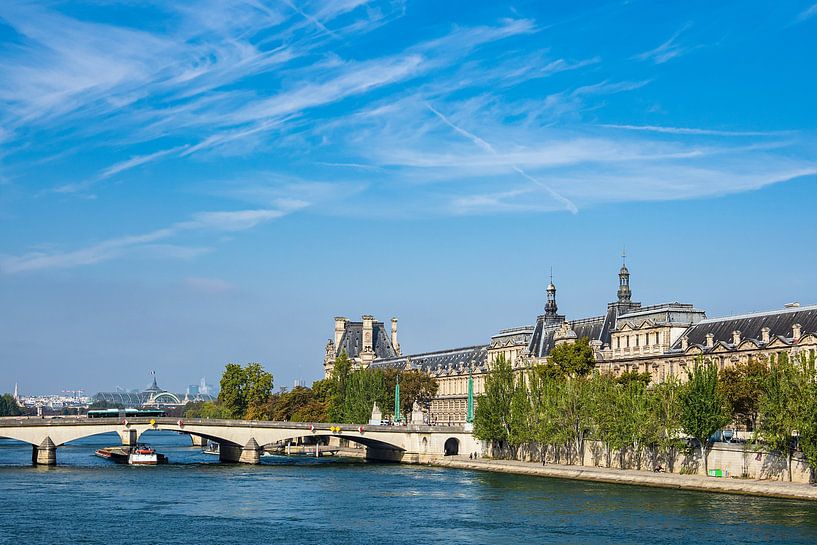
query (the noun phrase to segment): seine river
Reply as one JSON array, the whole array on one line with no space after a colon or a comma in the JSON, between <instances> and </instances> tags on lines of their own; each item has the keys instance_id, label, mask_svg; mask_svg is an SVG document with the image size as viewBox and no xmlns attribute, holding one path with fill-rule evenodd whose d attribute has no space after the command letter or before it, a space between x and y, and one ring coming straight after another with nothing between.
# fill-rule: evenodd
<instances>
[{"instance_id":1,"label":"seine river","mask_svg":"<svg viewBox=\"0 0 817 545\"><path fill-rule=\"evenodd\" d=\"M702 544L719 542L817 544L817 503L655 489L412 466L367 463L353 459L265 457L261 466L223 465L190 445L187 437L165 432L151 432L142 437L171 459L167 466L141 468L116 465L93 456L95 448L117 444L116 435L90 438L59 448L57 468L30 467L31 448L23 444L0 440L0 544L73 544L77 543L138 544L304 543L311 544L540 543L637 543Z\"/></svg>"}]
</instances>

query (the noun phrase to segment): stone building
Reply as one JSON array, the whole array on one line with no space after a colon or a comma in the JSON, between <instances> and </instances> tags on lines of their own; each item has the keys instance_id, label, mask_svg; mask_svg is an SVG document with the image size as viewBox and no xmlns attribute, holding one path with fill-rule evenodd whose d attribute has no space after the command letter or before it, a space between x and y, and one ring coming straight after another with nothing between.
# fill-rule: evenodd
<instances>
[{"instance_id":1,"label":"stone building","mask_svg":"<svg viewBox=\"0 0 817 545\"><path fill-rule=\"evenodd\" d=\"M605 313L585 318L569 319L558 313L555 286L552 281L547 285L544 312L537 317L534 324L505 329L492 336L487 344L403 356L397 338L397 319L392 317L390 333L384 324L367 315L358 323L342 317L335 318L335 336L327 342L324 362L325 376L331 375L335 358L345 351L356 367L398 367L404 369L421 369L435 376L439 384L438 393L428 409L430 419L439 422L463 423L466 416L469 373L473 378L475 396L484 392L486 375L495 359L502 355L517 369L545 362L554 346L587 337L595 353L597 369L617 375L632 370L650 373L654 382L660 382L673 375L684 381L688 369L700 358L715 362L720 368L753 359L768 361L771 355L783 352L793 356L800 352L813 357L817 348L817 305L802 307L795 304L778 310L718 318L707 318L705 312L689 304L674 302L646 306L632 300L629 269L623 264L618 273L618 288L615 301L608 303Z\"/></svg>"}]
</instances>

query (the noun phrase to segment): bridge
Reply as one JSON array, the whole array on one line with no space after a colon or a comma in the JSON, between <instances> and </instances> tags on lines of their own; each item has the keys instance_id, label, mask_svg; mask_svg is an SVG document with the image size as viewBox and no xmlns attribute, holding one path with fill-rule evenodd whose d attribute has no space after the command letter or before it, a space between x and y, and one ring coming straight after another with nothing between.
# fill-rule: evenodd
<instances>
[{"instance_id":1,"label":"bridge","mask_svg":"<svg viewBox=\"0 0 817 545\"><path fill-rule=\"evenodd\" d=\"M416 463L426 462L433 458L460 452L481 452L481 442L461 426L383 426L321 423L302 423L240 420L157 418L70 418L50 419L15 417L0 419L0 437L21 441L32 445L32 460L33 464L56 465L56 449L66 443L94 435L114 432L120 436L123 445L134 445L144 432L151 430L173 431L217 442L220 447L220 460L226 462L258 464L265 446L303 437L335 437L365 445L367 459Z\"/></svg>"}]
</instances>

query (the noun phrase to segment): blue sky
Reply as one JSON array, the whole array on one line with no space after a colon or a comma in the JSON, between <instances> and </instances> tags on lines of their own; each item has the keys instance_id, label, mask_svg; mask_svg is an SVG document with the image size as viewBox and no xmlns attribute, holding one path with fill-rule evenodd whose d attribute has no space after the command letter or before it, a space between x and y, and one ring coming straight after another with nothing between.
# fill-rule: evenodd
<instances>
[{"instance_id":1,"label":"blue sky","mask_svg":"<svg viewBox=\"0 0 817 545\"><path fill-rule=\"evenodd\" d=\"M154 368L163 386L179 390L203 376L216 381L226 361L263 361L281 386L320 377L323 349L337 315L399 317L401 345L409 353L485 342L499 328L532 323L541 311L549 269L553 267L560 310L572 318L599 314L614 297L621 250L626 245L635 299L649 304L673 300L695 303L711 316L779 307L788 302L817 303L813 208L817 195L817 4L806 2L611 2L570 5L552 2L261 2L11 2L0 6L0 391L18 382L28 392L143 386Z\"/></svg>"}]
</instances>

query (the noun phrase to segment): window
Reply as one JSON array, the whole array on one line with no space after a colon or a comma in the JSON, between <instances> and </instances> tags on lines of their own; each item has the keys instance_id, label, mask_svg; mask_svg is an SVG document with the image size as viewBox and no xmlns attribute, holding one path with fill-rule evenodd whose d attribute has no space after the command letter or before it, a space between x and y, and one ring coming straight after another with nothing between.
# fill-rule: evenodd
<instances>
[{"instance_id":1,"label":"window","mask_svg":"<svg viewBox=\"0 0 817 545\"><path fill-rule=\"evenodd\" d=\"M617 348L620 349L621 347L621 338L619 335L616 340L617 340Z\"/></svg>"},{"instance_id":2,"label":"window","mask_svg":"<svg viewBox=\"0 0 817 545\"><path fill-rule=\"evenodd\" d=\"M639 336L637 333L635 336L635 346L638 347L639 345Z\"/></svg>"}]
</instances>

